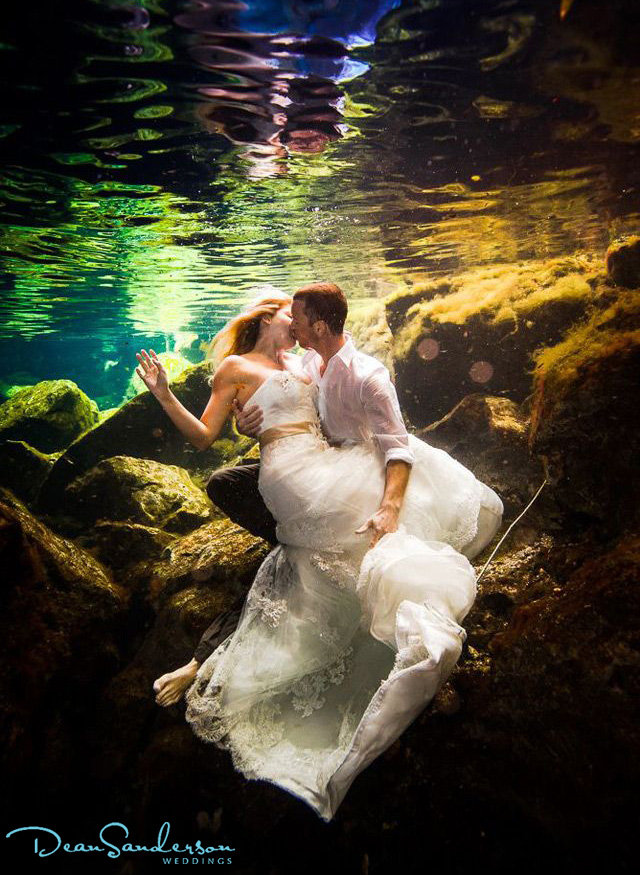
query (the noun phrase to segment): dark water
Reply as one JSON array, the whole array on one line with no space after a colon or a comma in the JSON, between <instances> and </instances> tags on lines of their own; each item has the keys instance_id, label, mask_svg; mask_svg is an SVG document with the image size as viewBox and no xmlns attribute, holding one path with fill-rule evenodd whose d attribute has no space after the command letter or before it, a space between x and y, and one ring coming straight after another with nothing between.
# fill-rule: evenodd
<instances>
[{"instance_id":1,"label":"dark water","mask_svg":"<svg viewBox=\"0 0 640 875\"><path fill-rule=\"evenodd\" d=\"M4 92L0 127L2 271L0 313L0 391L48 378L71 377L104 408L118 403L127 390L138 346L178 351L194 362L202 357L200 346L264 282L292 291L301 282L324 278L340 282L354 303L379 298L427 277L479 266L585 251L603 252L611 238L638 226L640 113L639 2L631 0L417 0L267 0L236 4L214 0L68 0L64 3L37 1L7 6L0 24L0 54Z\"/></svg>"}]
</instances>

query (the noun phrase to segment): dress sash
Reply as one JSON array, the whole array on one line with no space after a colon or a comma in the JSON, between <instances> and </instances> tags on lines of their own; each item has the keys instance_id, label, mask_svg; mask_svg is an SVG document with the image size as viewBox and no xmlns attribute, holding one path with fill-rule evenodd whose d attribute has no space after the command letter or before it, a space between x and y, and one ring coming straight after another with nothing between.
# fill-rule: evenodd
<instances>
[{"instance_id":1,"label":"dress sash","mask_svg":"<svg viewBox=\"0 0 640 875\"><path fill-rule=\"evenodd\" d=\"M279 439L293 435L305 433L311 433L317 431L317 423L307 421L305 422L299 422L289 423L267 429L260 434L259 439L260 448L262 449L271 443Z\"/></svg>"}]
</instances>

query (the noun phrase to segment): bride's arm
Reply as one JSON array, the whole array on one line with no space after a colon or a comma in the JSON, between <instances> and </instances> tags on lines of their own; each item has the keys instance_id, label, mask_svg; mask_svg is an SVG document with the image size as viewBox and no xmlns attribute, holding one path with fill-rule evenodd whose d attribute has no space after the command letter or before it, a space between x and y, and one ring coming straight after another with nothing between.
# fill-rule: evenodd
<instances>
[{"instance_id":1,"label":"bride's arm","mask_svg":"<svg viewBox=\"0 0 640 875\"><path fill-rule=\"evenodd\" d=\"M194 446L201 450L207 449L217 438L231 410L232 404L238 390L237 369L231 359L225 359L218 368L213 378L211 395L204 411L199 420L182 404L170 389L165 369L152 351L153 359L142 350L143 355L136 354L141 367L137 372L179 430Z\"/></svg>"}]
</instances>

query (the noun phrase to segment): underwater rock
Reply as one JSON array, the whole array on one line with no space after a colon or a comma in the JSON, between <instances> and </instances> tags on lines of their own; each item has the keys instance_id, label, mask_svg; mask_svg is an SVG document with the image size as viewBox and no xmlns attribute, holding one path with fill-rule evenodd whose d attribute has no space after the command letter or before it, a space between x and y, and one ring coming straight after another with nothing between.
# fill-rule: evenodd
<instances>
[{"instance_id":1,"label":"underwater rock","mask_svg":"<svg viewBox=\"0 0 640 875\"><path fill-rule=\"evenodd\" d=\"M547 532L537 533L526 543L520 543L520 530L516 528L489 565L479 583L476 600L465 620L469 645L473 652L472 658L483 658L488 666L490 662L490 650L492 639L506 628L515 609L552 593L562 577L566 577L567 562L561 539ZM482 563L475 560L478 572ZM577 555L581 558L583 554L579 551Z\"/></svg>"},{"instance_id":2,"label":"underwater rock","mask_svg":"<svg viewBox=\"0 0 640 875\"><path fill-rule=\"evenodd\" d=\"M612 244L608 249L606 255L606 266L609 276L615 284L629 288L640 288L640 237L634 236L620 242Z\"/></svg>"},{"instance_id":3,"label":"underwater rock","mask_svg":"<svg viewBox=\"0 0 640 875\"><path fill-rule=\"evenodd\" d=\"M207 523L189 534L174 541L160 559L148 566L147 573L148 589L153 600L161 602L178 590L195 585L224 590L236 597L248 590L259 565L269 551L269 544L225 518Z\"/></svg>"},{"instance_id":4,"label":"underwater rock","mask_svg":"<svg viewBox=\"0 0 640 875\"><path fill-rule=\"evenodd\" d=\"M42 381L34 386L19 390L0 406L0 439L23 440L41 452L49 453L64 449L98 420L98 407L70 380Z\"/></svg>"},{"instance_id":5,"label":"underwater rock","mask_svg":"<svg viewBox=\"0 0 640 875\"><path fill-rule=\"evenodd\" d=\"M431 445L447 452L471 470L479 479L495 489L505 504L505 518L513 517L526 503L543 480L544 474L539 460L531 455L528 445L529 420L519 405L508 399L475 393L467 396L447 415L418 433L421 438ZM539 511L535 505L528 517L529 525Z\"/></svg>"},{"instance_id":6,"label":"underwater rock","mask_svg":"<svg viewBox=\"0 0 640 875\"><path fill-rule=\"evenodd\" d=\"M158 558L166 547L174 541L176 536L160 529L136 523L113 521L98 521L87 533L75 539L75 543L80 545L116 574L119 580L126 581L119 572L141 562L146 562Z\"/></svg>"},{"instance_id":7,"label":"underwater rock","mask_svg":"<svg viewBox=\"0 0 640 875\"><path fill-rule=\"evenodd\" d=\"M121 408L115 407L109 408L103 410L99 410L99 422L102 422L118 411Z\"/></svg>"},{"instance_id":8,"label":"underwater rock","mask_svg":"<svg viewBox=\"0 0 640 875\"><path fill-rule=\"evenodd\" d=\"M99 520L135 523L176 533L185 533L207 522L212 516L213 506L205 493L194 484L187 471L178 467L126 456L116 456L104 460L74 480L65 491L65 511L81 522L84 528L92 526Z\"/></svg>"},{"instance_id":9,"label":"underwater rock","mask_svg":"<svg viewBox=\"0 0 640 875\"><path fill-rule=\"evenodd\" d=\"M637 583L640 572L640 539L635 535L611 544L598 556L592 542L584 544L583 562L574 560L578 567L545 594L514 611L507 627L491 641L492 662L490 682L474 704L475 720L480 719L488 731L484 739L489 760L500 751L500 761L509 763L506 781L497 780L495 792L508 794L531 818L542 820L546 829L563 839L572 841L598 824L599 835L622 835L634 816L628 809L640 776L638 768L637 698L640 675L638 632L640 625L640 592Z\"/></svg>"},{"instance_id":10,"label":"underwater rock","mask_svg":"<svg viewBox=\"0 0 640 875\"><path fill-rule=\"evenodd\" d=\"M108 683L97 709L96 723L97 731L96 746L97 756L93 766L96 778L108 779L112 772L131 767L140 749L146 746L156 726L175 722L166 710L156 704L152 685L156 678L185 664L191 659L201 635L219 613L232 605L237 597L233 588L217 586L192 586L170 596L149 627L131 662Z\"/></svg>"},{"instance_id":11,"label":"underwater rock","mask_svg":"<svg viewBox=\"0 0 640 875\"><path fill-rule=\"evenodd\" d=\"M552 489L559 503L576 516L598 521L603 535L611 537L634 526L640 519L635 472L640 448L640 431L637 425L640 406L640 305L634 293L628 293L627 306L617 305L584 325L579 333L540 355L536 372L536 388L532 404L531 444L533 451L545 458Z\"/></svg>"},{"instance_id":12,"label":"underwater rock","mask_svg":"<svg viewBox=\"0 0 640 875\"><path fill-rule=\"evenodd\" d=\"M58 454L44 454L23 441L12 440L0 441L0 483L28 504L34 502L41 485L48 475Z\"/></svg>"},{"instance_id":13,"label":"underwater rock","mask_svg":"<svg viewBox=\"0 0 640 875\"><path fill-rule=\"evenodd\" d=\"M99 705L96 725L104 727L104 732L98 731L98 755L94 764L95 778L106 779L119 769L127 770L137 765L138 751L148 745L154 732L167 724L176 731L187 730L185 735L197 750L202 750L190 729L181 722L177 726L175 716L156 704L152 684L157 677L187 663L192 657L202 634L219 614L242 602L260 563L268 551L268 545L226 519L203 526L191 534L174 541L162 559L148 566L145 583L158 612L129 665L109 682ZM154 786L165 781L163 771L149 783ZM225 757L213 757L217 761L227 768Z\"/></svg>"},{"instance_id":14,"label":"underwater rock","mask_svg":"<svg viewBox=\"0 0 640 875\"><path fill-rule=\"evenodd\" d=\"M598 262L593 257L575 257L540 262L497 265L426 283L408 292L395 295L386 300L386 315L393 337L393 354L399 400L409 419L419 429L443 417L465 396L483 389L492 395L502 395L520 403L532 392L532 355L539 346L557 342L576 321L584 316L585 309L611 294Z\"/></svg>"},{"instance_id":15,"label":"underwater rock","mask_svg":"<svg viewBox=\"0 0 640 875\"><path fill-rule=\"evenodd\" d=\"M370 305L362 307L352 307L346 326L359 350L378 359L388 368L392 376L394 376L394 367L392 351L393 338L386 319L384 306L381 301Z\"/></svg>"},{"instance_id":16,"label":"underwater rock","mask_svg":"<svg viewBox=\"0 0 640 875\"><path fill-rule=\"evenodd\" d=\"M87 693L101 685L118 668L119 656L117 642L118 627L127 605L127 594L109 578L102 565L75 544L56 535L40 522L7 489L0 491L0 560L3 569L2 608L0 615L0 654L5 667L0 682L2 748L11 769L23 774L26 761L31 758L30 766L45 776L49 754L43 746L44 735L57 720L77 722L79 713L86 705ZM66 733L72 737L78 729L74 724Z\"/></svg>"},{"instance_id":17,"label":"underwater rock","mask_svg":"<svg viewBox=\"0 0 640 875\"><path fill-rule=\"evenodd\" d=\"M186 440L174 425L153 396L146 391L127 403L72 444L56 462L42 488L39 500L41 510L55 513L61 505L65 488L76 477L106 458L125 454L131 457L154 460L169 465L177 465L191 472L202 472L204 476L244 451L253 443L252 439L237 436L229 423L218 440L206 451L198 450ZM212 371L206 362L183 371L171 385L176 396L196 417L200 417L210 396L211 388L206 381Z\"/></svg>"}]
</instances>

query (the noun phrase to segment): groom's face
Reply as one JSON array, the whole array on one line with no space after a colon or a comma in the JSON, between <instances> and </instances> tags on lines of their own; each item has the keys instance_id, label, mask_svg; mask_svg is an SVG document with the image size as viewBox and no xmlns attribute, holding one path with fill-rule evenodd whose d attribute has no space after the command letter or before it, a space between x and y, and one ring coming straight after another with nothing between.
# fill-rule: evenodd
<instances>
[{"instance_id":1,"label":"groom's face","mask_svg":"<svg viewBox=\"0 0 640 875\"><path fill-rule=\"evenodd\" d=\"M301 347L308 348L313 348L317 339L317 335L306 313L303 300L294 299L291 306L291 313L292 319L290 329L293 337Z\"/></svg>"}]
</instances>

